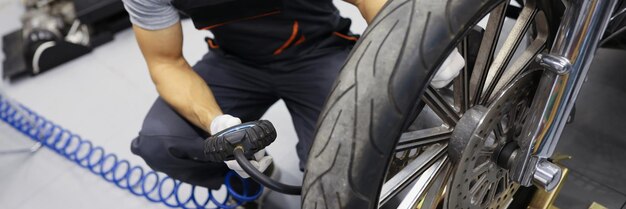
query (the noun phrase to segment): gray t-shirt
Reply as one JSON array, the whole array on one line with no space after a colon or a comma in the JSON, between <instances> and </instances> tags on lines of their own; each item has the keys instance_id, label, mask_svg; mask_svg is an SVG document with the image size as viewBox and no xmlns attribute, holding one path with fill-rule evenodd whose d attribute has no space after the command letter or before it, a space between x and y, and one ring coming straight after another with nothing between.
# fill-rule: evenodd
<instances>
[{"instance_id":1,"label":"gray t-shirt","mask_svg":"<svg viewBox=\"0 0 626 209\"><path fill-rule=\"evenodd\" d=\"M136 25L144 29L149 30L157 30L166 28L173 25L179 21L179 16L178 12L171 3L171 0L122 0L126 9L129 14L131 22Z\"/></svg>"}]
</instances>

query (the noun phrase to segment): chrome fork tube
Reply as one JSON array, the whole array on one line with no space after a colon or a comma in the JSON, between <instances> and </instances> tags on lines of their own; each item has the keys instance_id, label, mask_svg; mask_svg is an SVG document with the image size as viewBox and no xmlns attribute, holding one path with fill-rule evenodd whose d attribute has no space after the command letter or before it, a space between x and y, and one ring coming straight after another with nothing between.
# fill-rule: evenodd
<instances>
[{"instance_id":1,"label":"chrome fork tube","mask_svg":"<svg viewBox=\"0 0 626 209\"><path fill-rule=\"evenodd\" d=\"M538 55L537 60L545 69L539 87L535 96L531 114L528 122L523 131L520 140L520 149L511 172L513 180L525 186L531 186L533 179L536 170L542 170L547 158L551 157L557 144L567 119L583 83L594 55L616 4L618 0L570 0L566 2L567 8L563 17L552 49L549 54ZM549 185L539 185L545 187Z\"/></svg>"}]
</instances>

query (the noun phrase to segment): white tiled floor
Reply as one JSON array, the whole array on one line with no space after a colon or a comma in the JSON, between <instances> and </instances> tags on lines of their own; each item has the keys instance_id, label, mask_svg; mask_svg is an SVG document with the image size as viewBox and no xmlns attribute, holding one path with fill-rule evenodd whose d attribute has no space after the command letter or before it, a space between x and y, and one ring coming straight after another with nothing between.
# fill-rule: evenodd
<instances>
[{"instance_id":1,"label":"white tiled floor","mask_svg":"<svg viewBox=\"0 0 626 209\"><path fill-rule=\"evenodd\" d=\"M103 147L108 152L115 153L135 164L145 166L143 160L131 154L129 148L129 141L136 136L144 116L157 94L150 81L145 65L134 40L133 34L129 29L117 34L114 41L98 48L92 53L58 67L39 76L11 82L0 80L0 88L11 97L58 124L86 138ZM62 208L67 209L92 208L167 208L163 205L152 203L122 190L46 149L43 149L33 155L20 154L0 155L0 209ZM282 181L293 184L299 184L303 174L297 169L297 158L295 152L296 135L289 115L283 103L279 102L272 107L264 117L272 121L278 129L279 136L277 140L268 150L275 158L275 162L282 172ZM189 21L184 21L185 45L184 53L190 63L195 63L207 50L202 40L207 33L195 31ZM0 0L0 34L5 34L20 27L19 16L23 11L18 0ZM0 122L0 149L23 147L28 146L30 141L4 124ZM353 31L360 32L365 28L365 23L353 7L342 2L337 2L343 14L353 18ZM292 197L273 195L272 198L279 200L288 208L299 208L299 197Z\"/></svg>"}]
</instances>

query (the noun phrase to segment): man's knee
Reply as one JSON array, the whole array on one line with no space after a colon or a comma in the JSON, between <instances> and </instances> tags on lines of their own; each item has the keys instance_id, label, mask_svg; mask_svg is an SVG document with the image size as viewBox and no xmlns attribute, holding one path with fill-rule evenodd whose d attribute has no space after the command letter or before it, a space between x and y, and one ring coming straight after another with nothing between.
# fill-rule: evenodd
<instances>
[{"instance_id":1,"label":"man's knee","mask_svg":"<svg viewBox=\"0 0 626 209\"><path fill-rule=\"evenodd\" d=\"M176 137L160 136L139 136L132 141L131 146L131 152L143 158L147 165L154 170L164 173L173 178L191 184L216 189L220 187L223 182L223 177L228 170L224 163L205 162L192 159L188 154L178 151L180 149L174 146L173 143L185 143L185 140Z\"/></svg>"},{"instance_id":2,"label":"man's knee","mask_svg":"<svg viewBox=\"0 0 626 209\"><path fill-rule=\"evenodd\" d=\"M157 171L164 172L168 166L166 165L171 163L172 160L164 143L162 138L157 136L148 137L144 136L139 136L132 141L131 146L131 152L136 155L140 156L148 165L148 166Z\"/></svg>"}]
</instances>

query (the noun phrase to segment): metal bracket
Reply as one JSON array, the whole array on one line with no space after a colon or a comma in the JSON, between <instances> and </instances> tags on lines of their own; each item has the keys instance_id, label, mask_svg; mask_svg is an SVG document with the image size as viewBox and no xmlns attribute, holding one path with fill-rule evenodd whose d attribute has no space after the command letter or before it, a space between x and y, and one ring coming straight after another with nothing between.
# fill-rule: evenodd
<instances>
[{"instance_id":1,"label":"metal bracket","mask_svg":"<svg viewBox=\"0 0 626 209\"><path fill-rule=\"evenodd\" d=\"M534 183L538 185L540 188L544 188L548 192L553 190L557 186L559 182L561 182L562 171L561 167L550 162L544 159L545 160L540 160L540 162L536 165L535 172L533 175L533 179Z\"/></svg>"},{"instance_id":2,"label":"metal bracket","mask_svg":"<svg viewBox=\"0 0 626 209\"><path fill-rule=\"evenodd\" d=\"M551 71L560 75L566 74L570 72L572 67L571 63L570 62L567 58L560 56L548 54L538 54L536 57L536 61L542 66Z\"/></svg>"},{"instance_id":3,"label":"metal bracket","mask_svg":"<svg viewBox=\"0 0 626 209\"><path fill-rule=\"evenodd\" d=\"M559 180L554 189L548 192L539 188L535 193L529 205L528 204L528 209L551 209L555 208L553 204L559 194L561 189L564 185L565 180L569 172L569 171L566 167L559 165L559 167L562 171L559 176Z\"/></svg>"}]
</instances>

